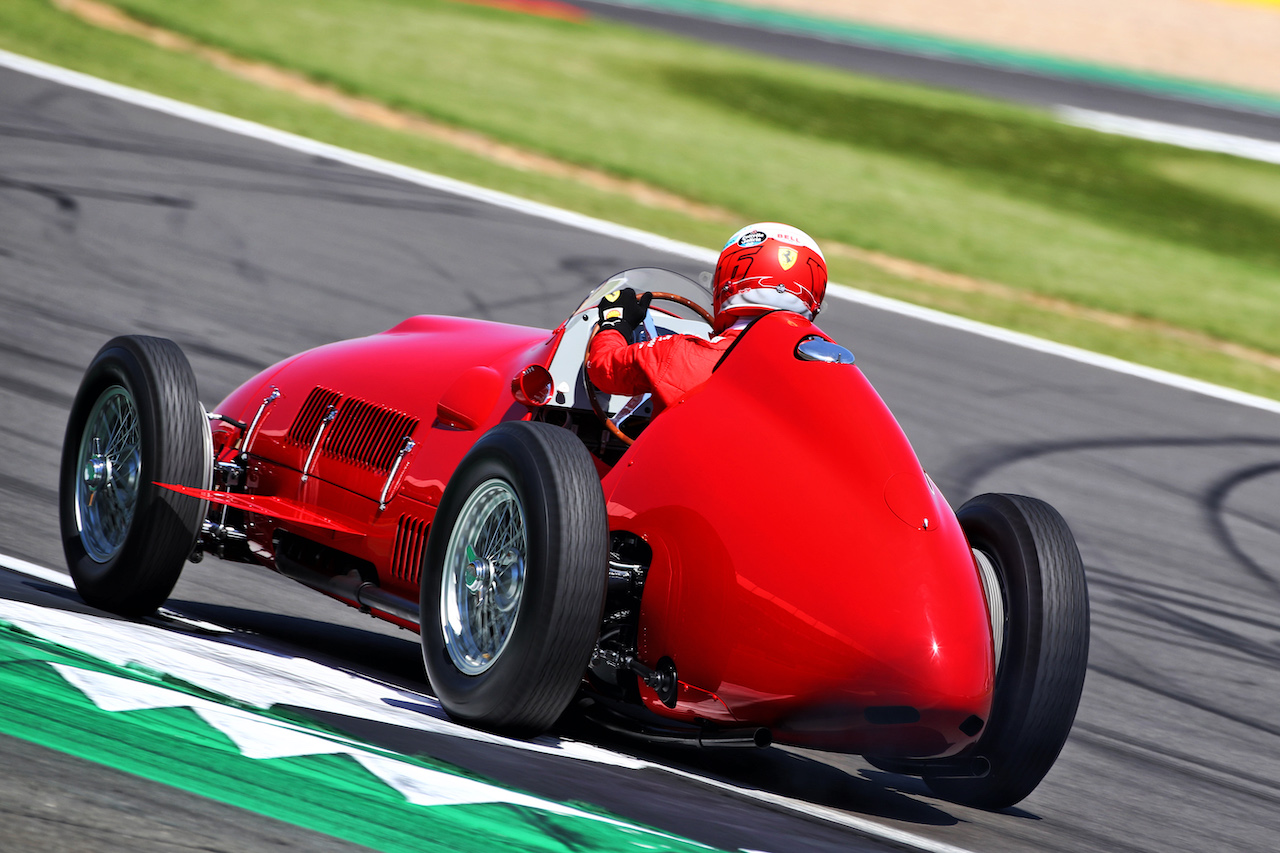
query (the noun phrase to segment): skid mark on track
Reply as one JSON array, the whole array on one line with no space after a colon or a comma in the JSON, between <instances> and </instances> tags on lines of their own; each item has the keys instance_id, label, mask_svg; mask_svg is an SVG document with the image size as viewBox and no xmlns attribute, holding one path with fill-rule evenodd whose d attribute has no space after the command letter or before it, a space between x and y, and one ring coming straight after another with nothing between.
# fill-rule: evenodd
<instances>
[{"instance_id":1,"label":"skid mark on track","mask_svg":"<svg viewBox=\"0 0 1280 853\"><path fill-rule=\"evenodd\" d=\"M16 180L0 176L0 189L11 189L30 193L52 200L60 211L75 213L80 210L79 197L92 198L124 203L183 209L193 209L194 202L184 198L154 194L109 190L97 188L59 185Z\"/></svg>"},{"instance_id":2,"label":"skid mark on track","mask_svg":"<svg viewBox=\"0 0 1280 853\"><path fill-rule=\"evenodd\" d=\"M1280 595L1280 579L1246 552L1239 543L1226 522L1229 511L1227 504L1233 492L1248 483L1280 472L1280 463L1273 462L1248 467L1232 472L1211 488L1205 500L1217 539L1239 564L1243 565L1257 578L1267 584ZM1274 523L1275 518L1266 518L1251 514L1247 520L1259 526L1266 526ZM1280 532L1272 527L1271 532Z\"/></svg>"},{"instance_id":3,"label":"skid mark on track","mask_svg":"<svg viewBox=\"0 0 1280 853\"><path fill-rule=\"evenodd\" d=\"M1163 772L1168 771L1191 776L1200 784L1227 788L1238 793L1280 805L1280 786L1274 779L1247 772L1238 767L1230 766L1203 756L1191 754L1145 741L1105 727L1077 720L1073 732L1073 738L1103 753L1119 751L1146 764L1153 765Z\"/></svg>"},{"instance_id":4,"label":"skid mark on track","mask_svg":"<svg viewBox=\"0 0 1280 853\"><path fill-rule=\"evenodd\" d=\"M1004 469L1050 456L1062 454L1092 454L1174 448L1210 452L1217 449L1256 448L1266 451L1280 450L1280 438L1264 435L1207 436L1148 436L1073 439L1000 447L994 450L970 454L972 459L947 481L949 490L959 494L970 494L979 490L979 483ZM1280 536L1280 517L1264 509L1246 510L1228 506L1232 493L1244 485L1280 472L1280 463L1269 462L1237 468L1200 490L1188 491L1166 483L1146 483L1162 488L1181 492L1186 499L1197 506L1214 538L1235 564L1280 596L1280 578L1244 550L1227 524L1228 517L1238 517L1263 530ZM1136 469L1130 476L1141 480L1146 474Z\"/></svg>"},{"instance_id":5,"label":"skid mark on track","mask_svg":"<svg viewBox=\"0 0 1280 853\"><path fill-rule=\"evenodd\" d=\"M1181 690L1169 683L1167 677L1159 676L1148 678L1137 677L1109 667L1091 664L1090 671L1104 675L1128 685L1147 691L1180 704L1209 714L1250 729L1275 737L1280 737L1280 726L1266 720L1233 711L1196 696L1185 690Z\"/></svg>"}]
</instances>

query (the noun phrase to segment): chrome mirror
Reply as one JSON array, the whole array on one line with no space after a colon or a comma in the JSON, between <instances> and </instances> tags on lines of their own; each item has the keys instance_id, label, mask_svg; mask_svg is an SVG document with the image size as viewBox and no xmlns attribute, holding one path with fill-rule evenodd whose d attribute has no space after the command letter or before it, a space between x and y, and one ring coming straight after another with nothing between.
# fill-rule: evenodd
<instances>
[{"instance_id":1,"label":"chrome mirror","mask_svg":"<svg viewBox=\"0 0 1280 853\"><path fill-rule=\"evenodd\" d=\"M843 364L852 364L856 361L853 353L844 347L818 336L810 336L805 338L796 346L795 355L799 360Z\"/></svg>"}]
</instances>

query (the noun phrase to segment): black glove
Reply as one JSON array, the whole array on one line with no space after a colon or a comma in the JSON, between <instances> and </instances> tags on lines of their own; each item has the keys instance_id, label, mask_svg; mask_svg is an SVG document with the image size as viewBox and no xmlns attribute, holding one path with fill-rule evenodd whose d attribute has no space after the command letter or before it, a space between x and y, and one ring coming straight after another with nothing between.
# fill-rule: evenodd
<instances>
[{"instance_id":1,"label":"black glove","mask_svg":"<svg viewBox=\"0 0 1280 853\"><path fill-rule=\"evenodd\" d=\"M653 294L647 292L641 297L637 298L635 291L630 287L606 295L599 304L599 331L610 329L620 332L629 343L633 341L633 331L643 323Z\"/></svg>"}]
</instances>

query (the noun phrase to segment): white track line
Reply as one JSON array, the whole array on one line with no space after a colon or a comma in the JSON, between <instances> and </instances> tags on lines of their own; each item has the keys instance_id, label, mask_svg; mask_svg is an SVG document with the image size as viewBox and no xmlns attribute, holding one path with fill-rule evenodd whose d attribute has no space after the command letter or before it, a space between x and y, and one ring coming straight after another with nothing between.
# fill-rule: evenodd
<instances>
[{"instance_id":1,"label":"white track line","mask_svg":"<svg viewBox=\"0 0 1280 853\"><path fill-rule=\"evenodd\" d=\"M1048 340L904 302L834 284L828 292L861 304L1032 350L1229 402L1273 413L1280 414L1280 401L1262 397L1245 392Z\"/></svg>"},{"instance_id":2,"label":"white track line","mask_svg":"<svg viewBox=\"0 0 1280 853\"><path fill-rule=\"evenodd\" d=\"M718 253L656 235L535 202L388 161L206 109L0 50L0 66L67 86L181 118L189 121L273 144L309 155L325 158L411 183L638 244L659 251L714 263Z\"/></svg>"},{"instance_id":3,"label":"white track line","mask_svg":"<svg viewBox=\"0 0 1280 853\"><path fill-rule=\"evenodd\" d=\"M713 266L719 253L715 251L437 175L107 81L5 51L0 51L0 66L26 74L314 156L323 157L358 168L628 242ZM827 292L836 298L1112 371L1252 408L1280 414L1280 401L1270 399L1008 330L833 283Z\"/></svg>"},{"instance_id":4,"label":"white track line","mask_svg":"<svg viewBox=\"0 0 1280 853\"><path fill-rule=\"evenodd\" d=\"M870 837L932 853L973 853L966 849L831 808L805 802L770 792L740 787L694 773L635 759L603 749L591 748L589 755L578 755L568 749L554 752L555 756L571 760L601 762L600 755L615 754L618 760L614 765L622 769L651 769L744 798L853 830ZM0 554L0 569L6 569L67 587L71 586L70 578L64 574L15 557ZM507 745L525 747L533 746L524 742L512 742ZM435 734L452 735L447 729L439 729ZM485 735L488 740L507 740ZM230 630L217 626L221 632ZM206 630L211 626L201 623Z\"/></svg>"},{"instance_id":5,"label":"white track line","mask_svg":"<svg viewBox=\"0 0 1280 853\"><path fill-rule=\"evenodd\" d=\"M1101 112L1062 105L1054 108L1055 115L1064 123L1101 132L1168 144L1190 149L1214 152L1280 165L1280 143L1198 128Z\"/></svg>"},{"instance_id":6,"label":"white track line","mask_svg":"<svg viewBox=\"0 0 1280 853\"><path fill-rule=\"evenodd\" d=\"M0 567L7 568L13 571L69 589L74 587L72 580L66 573L60 572L11 556L0 554Z\"/></svg>"}]
</instances>

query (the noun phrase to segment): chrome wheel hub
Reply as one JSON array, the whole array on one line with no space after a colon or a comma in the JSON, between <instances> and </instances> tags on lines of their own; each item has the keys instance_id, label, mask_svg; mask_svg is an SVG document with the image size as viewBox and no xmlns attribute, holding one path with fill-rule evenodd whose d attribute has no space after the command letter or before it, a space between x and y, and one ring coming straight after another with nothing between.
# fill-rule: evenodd
<instances>
[{"instance_id":1,"label":"chrome wheel hub","mask_svg":"<svg viewBox=\"0 0 1280 853\"><path fill-rule=\"evenodd\" d=\"M141 480L141 441L136 405L129 391L118 385L107 388L95 403L85 423L78 452L80 476L76 482L75 503L77 525L83 547L90 558L100 563L110 560L121 550L132 522Z\"/></svg>"},{"instance_id":2,"label":"chrome wheel hub","mask_svg":"<svg viewBox=\"0 0 1280 853\"><path fill-rule=\"evenodd\" d=\"M491 479L480 484L466 500L456 520L446 548L441 586L440 619L443 639L451 661L465 675L480 675L494 664L510 640L516 622L525 584L525 562L528 545L523 510L512 487L501 479Z\"/></svg>"},{"instance_id":3,"label":"chrome wheel hub","mask_svg":"<svg viewBox=\"0 0 1280 853\"><path fill-rule=\"evenodd\" d=\"M82 475L85 488L92 492L97 492L111 479L112 469L111 461L101 454L100 439L94 438L92 454L83 466Z\"/></svg>"}]
</instances>

